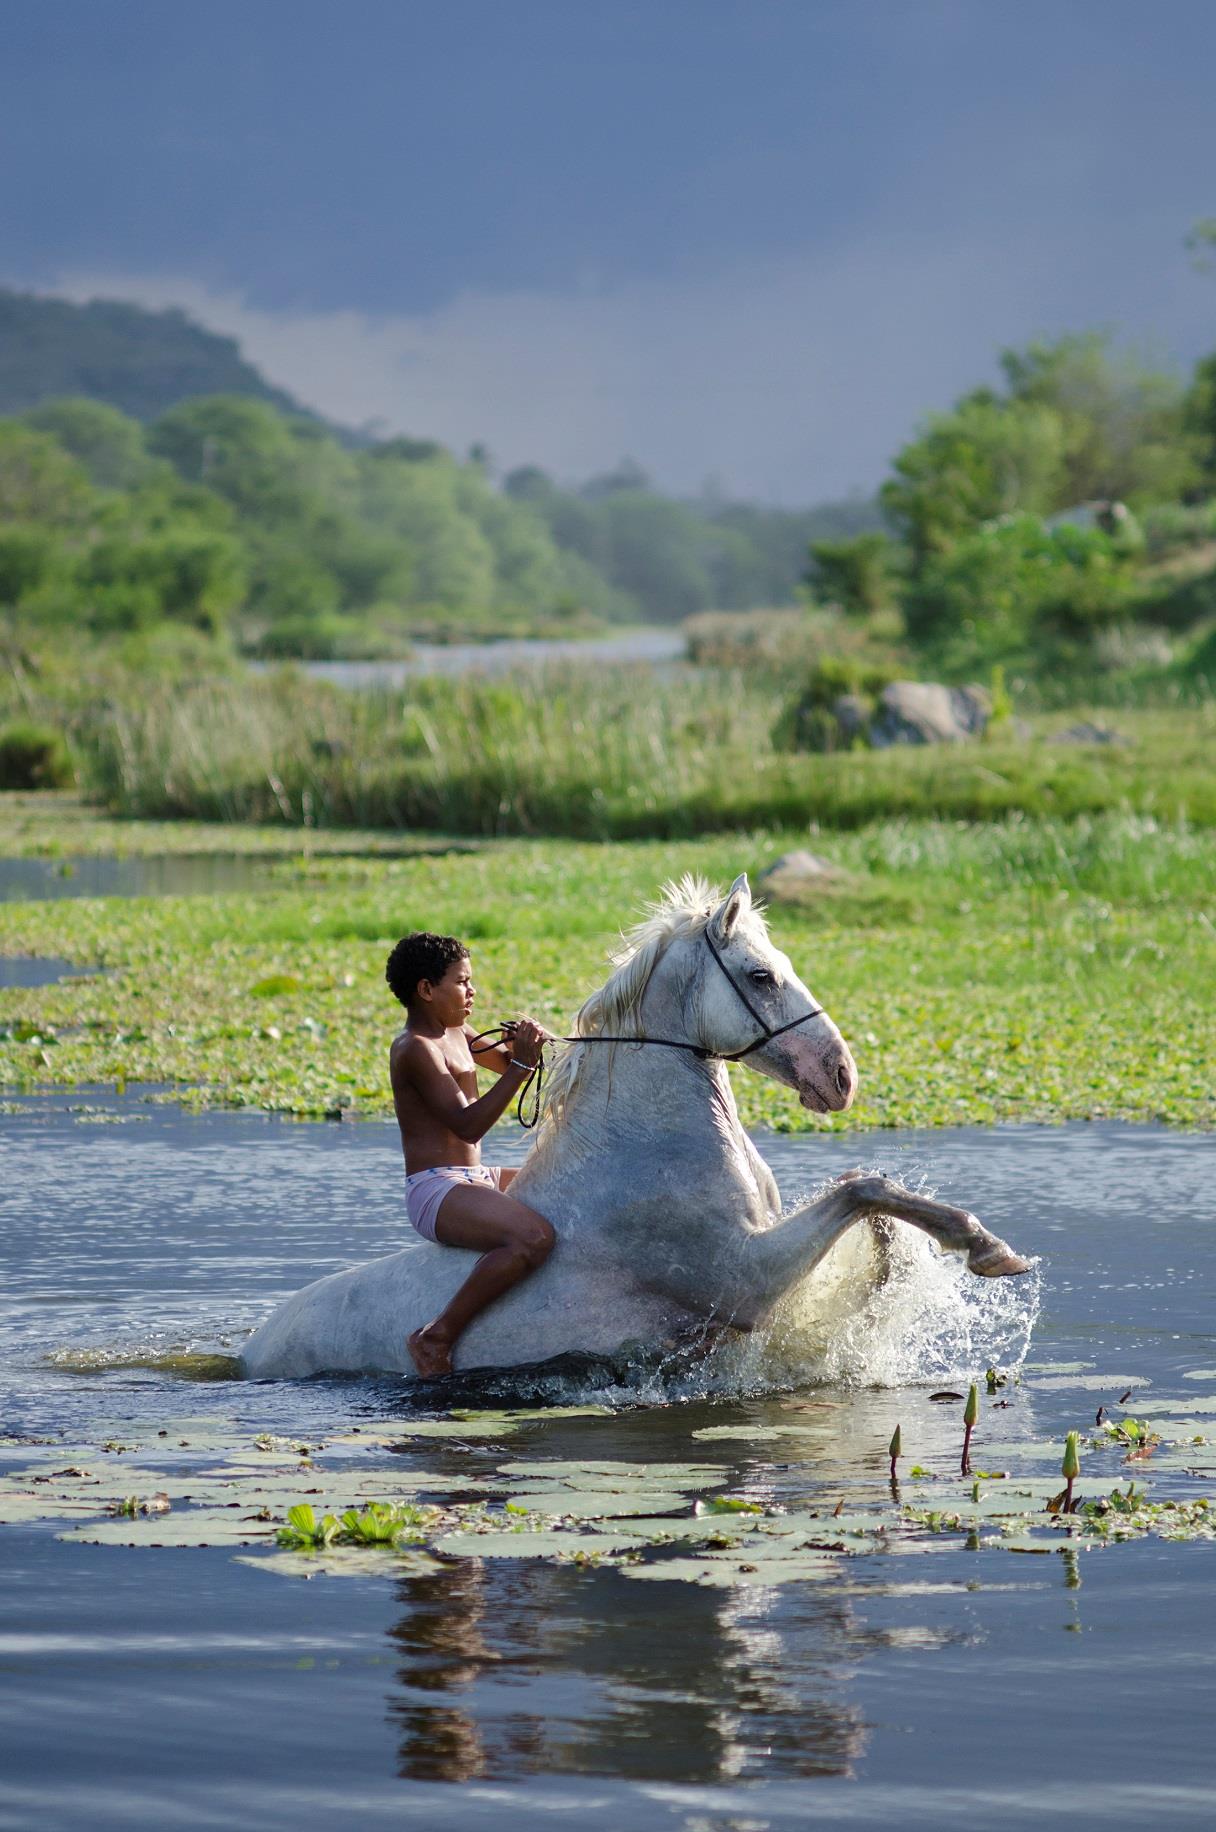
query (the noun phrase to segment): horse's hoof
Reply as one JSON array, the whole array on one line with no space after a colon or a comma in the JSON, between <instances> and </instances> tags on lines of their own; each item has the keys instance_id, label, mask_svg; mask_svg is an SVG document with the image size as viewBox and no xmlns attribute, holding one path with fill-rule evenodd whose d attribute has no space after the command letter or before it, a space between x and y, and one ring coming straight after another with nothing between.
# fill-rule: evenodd
<instances>
[{"instance_id":1,"label":"horse's hoof","mask_svg":"<svg viewBox=\"0 0 1216 1832\"><path fill-rule=\"evenodd\" d=\"M1008 1244L996 1237L989 1235L983 1240L975 1243L969 1251L967 1263L969 1270L976 1275L989 1278L1021 1275L1030 1271L1030 1263L1011 1249Z\"/></svg>"}]
</instances>

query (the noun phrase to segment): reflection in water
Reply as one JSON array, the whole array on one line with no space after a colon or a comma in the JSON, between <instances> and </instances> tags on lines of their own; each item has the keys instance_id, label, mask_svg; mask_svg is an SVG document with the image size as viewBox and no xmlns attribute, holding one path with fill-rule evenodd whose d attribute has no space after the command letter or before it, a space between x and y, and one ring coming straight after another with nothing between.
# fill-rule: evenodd
<instances>
[{"instance_id":1,"label":"reflection in water","mask_svg":"<svg viewBox=\"0 0 1216 1832\"><path fill-rule=\"evenodd\" d=\"M844 1686L870 1640L846 1599L825 1585L783 1592L779 1614L773 1591L728 1592L676 1583L640 1583L612 1572L590 1573L526 1563L513 1570L496 1560L463 1564L434 1577L411 1578L400 1586L406 1611L390 1634L405 1656L388 1714L400 1731L399 1773L414 1781L505 1780L534 1775L599 1775L652 1783L724 1783L779 1772L800 1776L849 1775L865 1741L865 1727Z\"/></svg>"}]
</instances>

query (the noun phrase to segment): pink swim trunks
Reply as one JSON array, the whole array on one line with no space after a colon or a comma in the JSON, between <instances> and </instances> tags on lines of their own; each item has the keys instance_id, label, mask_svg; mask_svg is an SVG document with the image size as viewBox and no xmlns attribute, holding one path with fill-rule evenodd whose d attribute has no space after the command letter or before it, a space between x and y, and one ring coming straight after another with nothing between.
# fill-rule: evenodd
<instances>
[{"instance_id":1,"label":"pink swim trunks","mask_svg":"<svg viewBox=\"0 0 1216 1832\"><path fill-rule=\"evenodd\" d=\"M459 1184L476 1184L497 1190L501 1188L501 1168L489 1166L465 1167L445 1167L431 1168L406 1177L407 1214L412 1225L423 1238L433 1242L437 1240L435 1225L441 1205L453 1186Z\"/></svg>"}]
</instances>

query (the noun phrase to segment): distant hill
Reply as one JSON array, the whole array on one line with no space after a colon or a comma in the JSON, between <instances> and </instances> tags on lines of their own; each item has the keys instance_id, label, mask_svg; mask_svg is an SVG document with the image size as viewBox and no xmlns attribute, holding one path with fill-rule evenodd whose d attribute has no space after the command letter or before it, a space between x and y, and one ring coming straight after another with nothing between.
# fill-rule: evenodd
<instances>
[{"instance_id":1,"label":"distant hill","mask_svg":"<svg viewBox=\"0 0 1216 1832\"><path fill-rule=\"evenodd\" d=\"M242 356L236 340L203 329L176 307L153 312L130 303L99 300L82 304L0 288L0 415L21 414L53 397L86 396L108 403L137 420L151 421L186 399L217 394L251 396L292 414L308 413L286 393L271 386Z\"/></svg>"}]
</instances>

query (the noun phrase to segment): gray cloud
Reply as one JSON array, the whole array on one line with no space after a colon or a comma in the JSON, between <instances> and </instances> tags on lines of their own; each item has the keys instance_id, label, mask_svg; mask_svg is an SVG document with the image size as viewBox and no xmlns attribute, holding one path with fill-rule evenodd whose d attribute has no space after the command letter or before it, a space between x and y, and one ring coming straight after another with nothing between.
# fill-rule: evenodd
<instances>
[{"instance_id":1,"label":"gray cloud","mask_svg":"<svg viewBox=\"0 0 1216 1832\"><path fill-rule=\"evenodd\" d=\"M100 296L183 307L206 326L232 334L270 379L336 420L441 439L458 451L481 440L501 468L534 461L563 479L581 479L631 454L666 488L692 492L711 474L732 495L799 503L874 487L892 453L921 417L992 374L998 347L1089 324L1118 325L1166 359L1189 359L1216 340L1216 287L1187 268L1177 225L1130 220L1097 256L1065 227L1038 226L1012 239L993 230L960 238L870 234L864 246L703 274L697 281L635 283L570 292L463 293L424 315L371 316L356 311L270 312L185 276L69 271L48 290L77 299Z\"/></svg>"}]
</instances>

